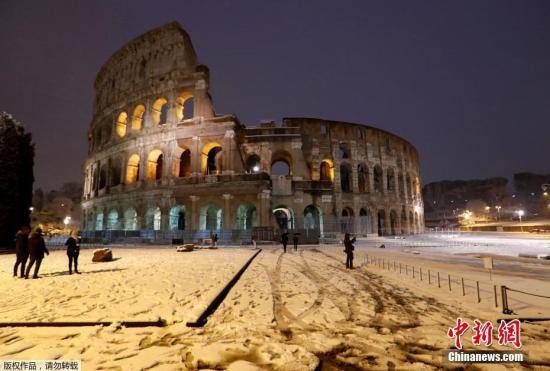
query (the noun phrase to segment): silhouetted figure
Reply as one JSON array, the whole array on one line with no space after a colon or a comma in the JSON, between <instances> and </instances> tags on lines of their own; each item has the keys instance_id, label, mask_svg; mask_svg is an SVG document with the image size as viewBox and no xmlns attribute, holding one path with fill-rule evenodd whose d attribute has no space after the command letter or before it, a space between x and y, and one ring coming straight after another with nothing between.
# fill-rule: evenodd
<instances>
[{"instance_id":1,"label":"silhouetted figure","mask_svg":"<svg viewBox=\"0 0 550 371\"><path fill-rule=\"evenodd\" d=\"M297 251L299 238L297 233L294 233L293 238L294 250Z\"/></svg>"},{"instance_id":2,"label":"silhouetted figure","mask_svg":"<svg viewBox=\"0 0 550 371\"><path fill-rule=\"evenodd\" d=\"M212 237L212 242L214 247L217 247L218 239L218 235L216 234L215 233Z\"/></svg>"},{"instance_id":3,"label":"silhouetted figure","mask_svg":"<svg viewBox=\"0 0 550 371\"><path fill-rule=\"evenodd\" d=\"M344 251L346 254L346 268L349 269L353 269L353 255L354 247L353 243L355 243L356 239L355 237L351 239L350 238L350 234L346 232L344 240Z\"/></svg>"},{"instance_id":4,"label":"silhouetted figure","mask_svg":"<svg viewBox=\"0 0 550 371\"><path fill-rule=\"evenodd\" d=\"M37 227L31 234L29 238L29 247L30 259L29 264L26 269L25 278L28 279L31 268L36 263L33 276L32 278L34 279L38 278L38 272L45 253L49 256L49 252L46 247L44 240L42 236L42 232L41 228Z\"/></svg>"},{"instance_id":5,"label":"silhouetted figure","mask_svg":"<svg viewBox=\"0 0 550 371\"><path fill-rule=\"evenodd\" d=\"M74 263L74 269L75 273L79 274L78 269L78 259L80 247L79 244L79 238L77 233L74 231L64 244L67 246L67 254L69 261L69 274L72 274L72 267Z\"/></svg>"},{"instance_id":6,"label":"silhouetted figure","mask_svg":"<svg viewBox=\"0 0 550 371\"><path fill-rule=\"evenodd\" d=\"M283 245L284 250L285 254L287 250L287 246L289 239L289 234L286 232L284 232L281 236L281 241Z\"/></svg>"},{"instance_id":7,"label":"silhouetted figure","mask_svg":"<svg viewBox=\"0 0 550 371\"><path fill-rule=\"evenodd\" d=\"M28 236L31 229L27 226L22 226L16 235L16 262L14 266L13 275L15 277L17 277L18 266L21 264L20 273L20 277L23 278L25 273L25 268L29 255Z\"/></svg>"}]
</instances>

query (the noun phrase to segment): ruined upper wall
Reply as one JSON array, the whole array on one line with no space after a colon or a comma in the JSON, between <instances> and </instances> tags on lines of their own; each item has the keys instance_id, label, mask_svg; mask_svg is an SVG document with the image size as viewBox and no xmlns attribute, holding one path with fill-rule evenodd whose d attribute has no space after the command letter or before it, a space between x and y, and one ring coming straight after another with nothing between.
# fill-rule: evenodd
<instances>
[{"instance_id":1,"label":"ruined upper wall","mask_svg":"<svg viewBox=\"0 0 550 371\"><path fill-rule=\"evenodd\" d=\"M102 67L98 74L94 85L96 94L94 104L94 110L95 114L113 105L119 105L121 101L132 100L136 94L142 94L146 90L155 90L155 86L166 85L167 80L181 81L190 77L197 70L197 57L189 36L176 21L154 29L132 40L112 55Z\"/></svg>"}]
</instances>

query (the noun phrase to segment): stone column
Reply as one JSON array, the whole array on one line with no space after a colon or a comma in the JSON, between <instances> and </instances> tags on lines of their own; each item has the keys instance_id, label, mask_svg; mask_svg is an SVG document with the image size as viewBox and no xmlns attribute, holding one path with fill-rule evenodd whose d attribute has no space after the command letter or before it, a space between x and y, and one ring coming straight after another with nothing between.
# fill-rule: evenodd
<instances>
[{"instance_id":1,"label":"stone column","mask_svg":"<svg viewBox=\"0 0 550 371\"><path fill-rule=\"evenodd\" d=\"M233 161L234 153L236 145L234 142L235 131L231 130L227 130L224 136L222 152L222 174L233 174L234 172Z\"/></svg>"},{"instance_id":2,"label":"stone column","mask_svg":"<svg viewBox=\"0 0 550 371\"><path fill-rule=\"evenodd\" d=\"M195 82L194 99L194 117L199 117L208 119L214 116L213 108L212 107L212 103L208 95L208 89L206 80L202 79Z\"/></svg>"},{"instance_id":3,"label":"stone column","mask_svg":"<svg viewBox=\"0 0 550 371\"><path fill-rule=\"evenodd\" d=\"M391 231L391 219L390 214L391 210L389 209L385 209L385 224L386 226L385 231L385 235L390 235Z\"/></svg>"},{"instance_id":4,"label":"stone column","mask_svg":"<svg viewBox=\"0 0 550 371\"><path fill-rule=\"evenodd\" d=\"M353 193L359 193L358 180L358 173L357 169L358 165L356 161L352 161L351 165L352 185L352 189Z\"/></svg>"},{"instance_id":5,"label":"stone column","mask_svg":"<svg viewBox=\"0 0 550 371\"><path fill-rule=\"evenodd\" d=\"M139 178L137 179L138 183L140 181L146 181L147 179L147 164L148 160L147 155L147 151L143 147L139 149L140 162L139 163Z\"/></svg>"},{"instance_id":6,"label":"stone column","mask_svg":"<svg viewBox=\"0 0 550 371\"><path fill-rule=\"evenodd\" d=\"M263 190L257 195L260 200L260 211L259 209L260 217L260 226L264 227L267 226L271 226L271 206L270 202L271 198L271 190Z\"/></svg>"},{"instance_id":7,"label":"stone column","mask_svg":"<svg viewBox=\"0 0 550 371\"><path fill-rule=\"evenodd\" d=\"M230 194L223 194L222 196L224 200L224 204L222 214L223 212L223 224L222 229L233 229L233 223L231 223L232 219L231 200L234 197Z\"/></svg>"},{"instance_id":8,"label":"stone column","mask_svg":"<svg viewBox=\"0 0 550 371\"><path fill-rule=\"evenodd\" d=\"M202 151L200 137L198 136L192 136L192 145L190 149L191 153L191 176L198 176L202 175L201 170L201 156L202 158L201 149Z\"/></svg>"},{"instance_id":9,"label":"stone column","mask_svg":"<svg viewBox=\"0 0 550 371\"><path fill-rule=\"evenodd\" d=\"M191 211L189 219L190 225L190 229L193 230L198 230L200 226L199 225L199 218L198 211L197 207L198 207L197 203L200 198L197 196L192 195L188 197L191 201Z\"/></svg>"}]
</instances>

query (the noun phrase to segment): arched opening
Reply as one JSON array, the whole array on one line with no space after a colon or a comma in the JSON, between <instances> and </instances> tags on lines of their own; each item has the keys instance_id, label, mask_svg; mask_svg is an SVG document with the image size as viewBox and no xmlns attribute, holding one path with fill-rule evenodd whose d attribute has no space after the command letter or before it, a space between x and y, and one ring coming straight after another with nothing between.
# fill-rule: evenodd
<instances>
[{"instance_id":1,"label":"arched opening","mask_svg":"<svg viewBox=\"0 0 550 371\"><path fill-rule=\"evenodd\" d=\"M194 99L191 93L184 92L177 98L176 103L176 114L179 121L190 119L194 117Z\"/></svg>"},{"instance_id":2,"label":"arched opening","mask_svg":"<svg viewBox=\"0 0 550 371\"><path fill-rule=\"evenodd\" d=\"M388 167L386 177L387 175L387 188L388 192L393 192L395 188L395 177L393 168L389 168Z\"/></svg>"},{"instance_id":3,"label":"arched opening","mask_svg":"<svg viewBox=\"0 0 550 371\"><path fill-rule=\"evenodd\" d=\"M382 210L378 210L377 216L378 228L378 234L379 236L383 236L387 234L386 217L386 215L385 210L381 209Z\"/></svg>"},{"instance_id":4,"label":"arched opening","mask_svg":"<svg viewBox=\"0 0 550 371\"><path fill-rule=\"evenodd\" d=\"M374 188L376 192L378 192L382 193L383 191L383 172L381 167L377 165L376 167L375 165L373 172Z\"/></svg>"},{"instance_id":5,"label":"arched opening","mask_svg":"<svg viewBox=\"0 0 550 371\"><path fill-rule=\"evenodd\" d=\"M201 155L201 170L204 175L214 175L222 173L222 146L215 142L210 142L204 146Z\"/></svg>"},{"instance_id":6,"label":"arched opening","mask_svg":"<svg viewBox=\"0 0 550 371\"><path fill-rule=\"evenodd\" d=\"M159 207L152 207L147 210L147 211L145 215L145 228L150 230L154 230L157 231L161 229L161 217L162 219L161 211Z\"/></svg>"},{"instance_id":7,"label":"arched opening","mask_svg":"<svg viewBox=\"0 0 550 371\"><path fill-rule=\"evenodd\" d=\"M330 181L332 182L334 178L334 168L333 163L330 159L326 159L321 162L320 167L320 180L323 181Z\"/></svg>"},{"instance_id":8,"label":"arched opening","mask_svg":"<svg viewBox=\"0 0 550 371\"><path fill-rule=\"evenodd\" d=\"M401 221L400 219L401 227L401 234L403 235L407 234L406 225L406 214L405 209L402 209L401 216Z\"/></svg>"},{"instance_id":9,"label":"arched opening","mask_svg":"<svg viewBox=\"0 0 550 371\"><path fill-rule=\"evenodd\" d=\"M406 177L406 185L408 197L411 201L413 197L412 190L412 184L410 175L407 174Z\"/></svg>"},{"instance_id":10,"label":"arched opening","mask_svg":"<svg viewBox=\"0 0 550 371\"><path fill-rule=\"evenodd\" d=\"M206 205L201 208L199 221L200 229L203 230L217 231L222 229L222 210L218 204L211 203Z\"/></svg>"},{"instance_id":11,"label":"arched opening","mask_svg":"<svg viewBox=\"0 0 550 371\"><path fill-rule=\"evenodd\" d=\"M398 230L398 218L397 214L395 210L391 210L390 213L390 234L392 235L396 235Z\"/></svg>"},{"instance_id":12,"label":"arched opening","mask_svg":"<svg viewBox=\"0 0 550 371\"><path fill-rule=\"evenodd\" d=\"M163 168L163 161L164 163L163 155L161 151L156 149L151 151L148 157L147 166L148 164L147 179L150 181L154 181L162 178Z\"/></svg>"},{"instance_id":13,"label":"arched opening","mask_svg":"<svg viewBox=\"0 0 550 371\"><path fill-rule=\"evenodd\" d=\"M359 164L357 169L358 173L358 186L359 192L363 193L368 191L368 169L365 164Z\"/></svg>"},{"instance_id":14,"label":"arched opening","mask_svg":"<svg viewBox=\"0 0 550 371\"><path fill-rule=\"evenodd\" d=\"M399 194L402 200L406 199L405 198L405 192L404 183L403 174L400 173L398 176L398 182Z\"/></svg>"},{"instance_id":15,"label":"arched opening","mask_svg":"<svg viewBox=\"0 0 550 371\"><path fill-rule=\"evenodd\" d=\"M347 144L343 143L341 143L339 147L338 153L338 157L341 159L350 159L351 157L349 148Z\"/></svg>"},{"instance_id":16,"label":"arched opening","mask_svg":"<svg viewBox=\"0 0 550 371\"><path fill-rule=\"evenodd\" d=\"M103 230L103 222L104 216L103 212L101 212L96 215L96 217L95 230L99 231Z\"/></svg>"},{"instance_id":17,"label":"arched opening","mask_svg":"<svg viewBox=\"0 0 550 371\"><path fill-rule=\"evenodd\" d=\"M115 210L111 210L108 215L107 218L107 230L117 230L119 229L118 224L118 212Z\"/></svg>"},{"instance_id":18,"label":"arched opening","mask_svg":"<svg viewBox=\"0 0 550 371\"><path fill-rule=\"evenodd\" d=\"M350 165L346 163L342 163L340 166L340 178L341 188L342 192L344 192L348 193L352 191L352 184L351 167Z\"/></svg>"},{"instance_id":19,"label":"arched opening","mask_svg":"<svg viewBox=\"0 0 550 371\"><path fill-rule=\"evenodd\" d=\"M364 235L372 233L372 220L371 213L369 209L361 208L360 211L360 223L361 233Z\"/></svg>"},{"instance_id":20,"label":"arched opening","mask_svg":"<svg viewBox=\"0 0 550 371\"><path fill-rule=\"evenodd\" d=\"M414 234L414 217L412 212L409 212L409 232L410 234Z\"/></svg>"},{"instance_id":21,"label":"arched opening","mask_svg":"<svg viewBox=\"0 0 550 371\"><path fill-rule=\"evenodd\" d=\"M238 207L236 211L235 229L244 230L249 230L258 225L257 216L257 209L253 204L249 203L241 203Z\"/></svg>"},{"instance_id":22,"label":"arched opening","mask_svg":"<svg viewBox=\"0 0 550 371\"><path fill-rule=\"evenodd\" d=\"M126 133L127 129L127 124L128 116L126 112L121 112L118 116L116 124L116 132L119 137L124 137Z\"/></svg>"},{"instance_id":23,"label":"arched opening","mask_svg":"<svg viewBox=\"0 0 550 371\"><path fill-rule=\"evenodd\" d=\"M105 164L101 166L99 174L99 189L104 189L107 185L107 173L108 175L107 169L107 165Z\"/></svg>"},{"instance_id":24,"label":"arched opening","mask_svg":"<svg viewBox=\"0 0 550 371\"><path fill-rule=\"evenodd\" d=\"M92 178L92 189L95 190L96 190L98 185L99 179L99 168L97 167L95 167L93 171Z\"/></svg>"},{"instance_id":25,"label":"arched opening","mask_svg":"<svg viewBox=\"0 0 550 371\"><path fill-rule=\"evenodd\" d=\"M135 107L132 118L132 130L137 130L135 131L141 130L141 129L143 122L143 117L145 110L145 106L141 104L140 104Z\"/></svg>"},{"instance_id":26,"label":"arched opening","mask_svg":"<svg viewBox=\"0 0 550 371\"><path fill-rule=\"evenodd\" d=\"M124 230L130 231L137 230L137 213L135 209L134 208L130 208L125 210L124 215Z\"/></svg>"},{"instance_id":27,"label":"arched opening","mask_svg":"<svg viewBox=\"0 0 550 371\"><path fill-rule=\"evenodd\" d=\"M286 206L280 206L272 210L272 212L275 218L276 223L279 228L284 230L291 229L295 229L295 224L294 211Z\"/></svg>"},{"instance_id":28,"label":"arched opening","mask_svg":"<svg viewBox=\"0 0 550 371\"><path fill-rule=\"evenodd\" d=\"M183 152L179 158L178 175L180 177L186 177L190 176L191 170L191 153L188 149L184 151Z\"/></svg>"},{"instance_id":29,"label":"arched opening","mask_svg":"<svg viewBox=\"0 0 550 371\"><path fill-rule=\"evenodd\" d=\"M317 206L312 204L307 206L304 210L304 229L309 230L313 230L321 236L323 236L324 228L323 221L323 217L321 209Z\"/></svg>"},{"instance_id":30,"label":"arched opening","mask_svg":"<svg viewBox=\"0 0 550 371\"><path fill-rule=\"evenodd\" d=\"M110 186L117 186L120 184L121 180L121 168L122 164L120 159L116 159L112 161L110 169L110 173L109 178Z\"/></svg>"},{"instance_id":31,"label":"arched opening","mask_svg":"<svg viewBox=\"0 0 550 371\"><path fill-rule=\"evenodd\" d=\"M154 124L158 125L162 125L166 124L167 120L168 106L167 100L164 98L158 98L154 103L152 107L152 120Z\"/></svg>"},{"instance_id":32,"label":"arched opening","mask_svg":"<svg viewBox=\"0 0 550 371\"><path fill-rule=\"evenodd\" d=\"M261 170L261 161L259 156L255 154L252 154L247 158L246 163L246 171L249 173L259 173Z\"/></svg>"},{"instance_id":33,"label":"arched opening","mask_svg":"<svg viewBox=\"0 0 550 371\"><path fill-rule=\"evenodd\" d=\"M271 164L271 175L280 176L292 176L292 156L286 151L281 150L276 152L272 155Z\"/></svg>"},{"instance_id":34,"label":"arched opening","mask_svg":"<svg viewBox=\"0 0 550 371\"><path fill-rule=\"evenodd\" d=\"M353 209L349 207L346 207L342 209L341 216L341 233L355 233L354 213Z\"/></svg>"},{"instance_id":35,"label":"arched opening","mask_svg":"<svg viewBox=\"0 0 550 371\"><path fill-rule=\"evenodd\" d=\"M174 231L177 230L185 230L186 228L185 211L185 207L182 205L175 205L170 209L169 218L169 224L170 230Z\"/></svg>"},{"instance_id":36,"label":"arched opening","mask_svg":"<svg viewBox=\"0 0 550 371\"><path fill-rule=\"evenodd\" d=\"M135 183L139 178L139 166L140 160L139 155L135 154L133 154L129 159L127 164L126 173L126 183L128 184Z\"/></svg>"}]
</instances>

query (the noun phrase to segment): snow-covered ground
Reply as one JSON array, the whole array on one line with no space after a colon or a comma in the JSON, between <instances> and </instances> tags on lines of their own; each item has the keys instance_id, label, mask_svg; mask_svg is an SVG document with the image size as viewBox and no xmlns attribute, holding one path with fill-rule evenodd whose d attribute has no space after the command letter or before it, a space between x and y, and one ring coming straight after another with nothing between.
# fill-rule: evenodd
<instances>
[{"instance_id":1,"label":"snow-covered ground","mask_svg":"<svg viewBox=\"0 0 550 371\"><path fill-rule=\"evenodd\" d=\"M468 233L459 232L455 233L429 233L420 235L408 236L404 238L379 238L362 240L361 244L368 246L383 243L387 246L408 249L413 248L422 251L438 252L455 254L474 253L483 253L512 256L519 256L519 254L542 255L550 255L550 238L545 236L515 233L481 232Z\"/></svg>"},{"instance_id":2,"label":"snow-covered ground","mask_svg":"<svg viewBox=\"0 0 550 371\"><path fill-rule=\"evenodd\" d=\"M114 249L115 262L91 264L91 251L85 249L80 256L82 275L65 275L66 257L62 251L54 252L44 260L43 278L36 280L23 280L10 277L14 255L0 255L0 291L3 295L0 311L3 321L106 320L155 320L159 316L168 321L168 326L161 328L76 327L66 328L0 328L0 359L82 359L85 370L137 370L142 369L165 370L210 369L251 370L267 369L284 370L313 370L322 359L326 370L349 369L396 369L419 370L445 368L441 353L452 344L445 334L458 316L471 320L500 314L483 312L459 299L433 293L422 286L409 288L407 281L399 281L372 267L364 267L349 271L344 268L342 246L325 246L283 254L281 247L267 247L260 253L203 328L188 328L186 322L194 319L252 254L253 250L230 248L177 253L170 249ZM529 358L535 365L550 364L550 358L543 350L549 340L542 327L526 327L524 341L530 352Z\"/></svg>"}]
</instances>

